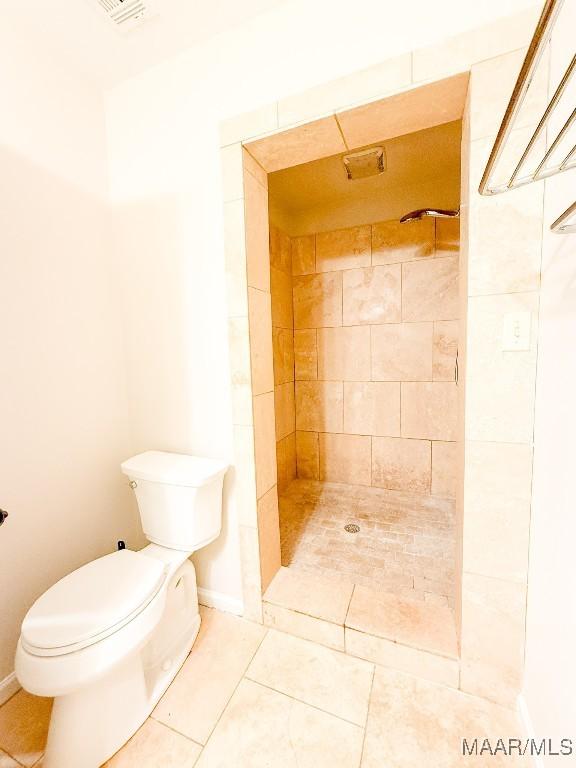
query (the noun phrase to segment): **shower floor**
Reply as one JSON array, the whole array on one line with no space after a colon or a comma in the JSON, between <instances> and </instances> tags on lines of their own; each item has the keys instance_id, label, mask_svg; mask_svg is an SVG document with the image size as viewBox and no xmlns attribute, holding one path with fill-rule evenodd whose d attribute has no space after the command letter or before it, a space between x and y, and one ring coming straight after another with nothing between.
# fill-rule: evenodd
<instances>
[{"instance_id":1,"label":"shower floor","mask_svg":"<svg viewBox=\"0 0 576 768\"><path fill-rule=\"evenodd\" d=\"M454 607L455 541L455 522L454 501L375 488L295 479L279 496L282 565L330 577L343 577L354 583L402 596ZM345 526L351 524L359 528L358 532L346 532Z\"/></svg>"}]
</instances>

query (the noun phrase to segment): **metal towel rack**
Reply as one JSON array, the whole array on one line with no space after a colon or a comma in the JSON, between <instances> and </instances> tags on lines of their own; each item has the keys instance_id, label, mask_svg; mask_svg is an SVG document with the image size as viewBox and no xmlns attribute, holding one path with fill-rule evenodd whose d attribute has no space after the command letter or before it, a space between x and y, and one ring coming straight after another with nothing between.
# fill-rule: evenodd
<instances>
[{"instance_id":1,"label":"metal towel rack","mask_svg":"<svg viewBox=\"0 0 576 768\"><path fill-rule=\"evenodd\" d=\"M576 105L569 105L570 113L559 129L552 129L551 119L576 74L576 52L572 57L563 76L559 82L525 148L521 153L518 160L514 157L511 173L504 174L508 181L496 183L496 175L506 149L511 149L507 143L549 41L565 0L546 0L544 7L515 85L480 184L479 191L482 195L495 195L554 175L576 167L576 137L570 137L570 129L576 127ZM576 202L551 225L552 231L559 233L576 232ZM534 151L547 128L554 137L542 155Z\"/></svg>"}]
</instances>

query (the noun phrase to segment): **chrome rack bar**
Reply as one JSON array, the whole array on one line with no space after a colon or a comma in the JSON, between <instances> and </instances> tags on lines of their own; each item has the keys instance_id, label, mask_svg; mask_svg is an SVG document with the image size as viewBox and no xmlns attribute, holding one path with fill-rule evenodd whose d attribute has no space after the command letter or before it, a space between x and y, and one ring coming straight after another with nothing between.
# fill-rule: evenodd
<instances>
[{"instance_id":1,"label":"chrome rack bar","mask_svg":"<svg viewBox=\"0 0 576 768\"><path fill-rule=\"evenodd\" d=\"M496 183L493 177L498 163L502 156L507 142L543 54L565 0L546 0L545 4L526 54L479 186L479 192L483 195L495 195L554 175L576 166L576 146L572 147L561 161L547 168L548 162L567 135L569 130L576 122L576 109L573 110L538 163L535 169L522 174L522 170L537 142L549 124L549 119L562 97L571 79L576 73L576 53L573 57L520 157L508 181ZM553 231L560 232L575 231L572 224L565 224L565 216L574 214L574 205L552 225Z\"/></svg>"}]
</instances>

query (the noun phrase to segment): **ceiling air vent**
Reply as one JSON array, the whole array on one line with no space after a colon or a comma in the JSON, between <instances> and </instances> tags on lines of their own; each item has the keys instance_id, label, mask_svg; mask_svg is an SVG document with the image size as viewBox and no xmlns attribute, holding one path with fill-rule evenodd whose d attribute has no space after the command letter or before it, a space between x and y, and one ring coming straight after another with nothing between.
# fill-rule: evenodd
<instances>
[{"instance_id":1,"label":"ceiling air vent","mask_svg":"<svg viewBox=\"0 0 576 768\"><path fill-rule=\"evenodd\" d=\"M98 4L110 21L111 21L118 27L125 29L133 27L141 23L152 15L151 11L150 0L97 0Z\"/></svg>"}]
</instances>

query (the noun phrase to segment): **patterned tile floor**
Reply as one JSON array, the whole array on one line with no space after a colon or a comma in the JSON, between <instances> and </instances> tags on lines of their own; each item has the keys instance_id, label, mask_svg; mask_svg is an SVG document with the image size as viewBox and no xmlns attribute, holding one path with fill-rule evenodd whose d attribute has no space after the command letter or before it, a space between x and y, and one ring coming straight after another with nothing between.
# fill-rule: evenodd
<instances>
[{"instance_id":1,"label":"patterned tile floor","mask_svg":"<svg viewBox=\"0 0 576 768\"><path fill-rule=\"evenodd\" d=\"M456 544L454 501L375 488L295 479L284 491L279 499L282 565L330 576L340 575L357 584L393 592L399 595L453 606ZM349 523L356 524L360 530L356 533L347 533L343 527Z\"/></svg>"}]
</instances>

